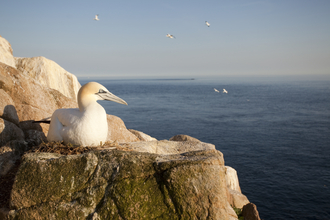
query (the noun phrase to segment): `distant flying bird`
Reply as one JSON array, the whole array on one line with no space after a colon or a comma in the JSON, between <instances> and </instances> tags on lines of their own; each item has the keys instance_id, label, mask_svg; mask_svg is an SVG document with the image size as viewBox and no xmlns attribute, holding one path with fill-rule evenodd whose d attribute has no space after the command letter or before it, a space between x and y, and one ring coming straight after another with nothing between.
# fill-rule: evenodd
<instances>
[{"instance_id":1,"label":"distant flying bird","mask_svg":"<svg viewBox=\"0 0 330 220\"><path fill-rule=\"evenodd\" d=\"M219 93L219 91L218 90L214 88L214 91Z\"/></svg>"},{"instance_id":2,"label":"distant flying bird","mask_svg":"<svg viewBox=\"0 0 330 220\"><path fill-rule=\"evenodd\" d=\"M205 23L209 28L210 26L210 25L206 20Z\"/></svg>"},{"instance_id":3,"label":"distant flying bird","mask_svg":"<svg viewBox=\"0 0 330 220\"><path fill-rule=\"evenodd\" d=\"M229 92L225 89L223 89L223 93L227 93Z\"/></svg>"},{"instance_id":4,"label":"distant flying bird","mask_svg":"<svg viewBox=\"0 0 330 220\"><path fill-rule=\"evenodd\" d=\"M172 39L176 37L175 36L168 34L165 36Z\"/></svg>"},{"instance_id":5,"label":"distant flying bird","mask_svg":"<svg viewBox=\"0 0 330 220\"><path fill-rule=\"evenodd\" d=\"M96 15L95 16L94 20L99 21L98 14Z\"/></svg>"}]
</instances>

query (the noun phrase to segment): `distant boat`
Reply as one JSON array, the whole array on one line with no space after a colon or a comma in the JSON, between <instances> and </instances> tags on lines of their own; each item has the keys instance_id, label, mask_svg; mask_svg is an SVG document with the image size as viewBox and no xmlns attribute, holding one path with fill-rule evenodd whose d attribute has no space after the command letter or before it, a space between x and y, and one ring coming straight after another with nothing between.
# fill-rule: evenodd
<instances>
[{"instance_id":1,"label":"distant boat","mask_svg":"<svg viewBox=\"0 0 330 220\"><path fill-rule=\"evenodd\" d=\"M229 92L225 89L223 89L223 93L227 93Z\"/></svg>"},{"instance_id":2,"label":"distant boat","mask_svg":"<svg viewBox=\"0 0 330 220\"><path fill-rule=\"evenodd\" d=\"M214 88L214 91L219 93L219 91L218 90Z\"/></svg>"},{"instance_id":3,"label":"distant boat","mask_svg":"<svg viewBox=\"0 0 330 220\"><path fill-rule=\"evenodd\" d=\"M94 20L99 21L98 14L96 15L95 16Z\"/></svg>"}]
</instances>

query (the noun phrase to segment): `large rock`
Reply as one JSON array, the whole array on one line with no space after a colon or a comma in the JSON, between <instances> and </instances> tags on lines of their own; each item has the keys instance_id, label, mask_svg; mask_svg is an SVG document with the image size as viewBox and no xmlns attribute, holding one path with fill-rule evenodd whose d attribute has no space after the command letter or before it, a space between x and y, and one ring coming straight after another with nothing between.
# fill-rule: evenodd
<instances>
[{"instance_id":1,"label":"large rock","mask_svg":"<svg viewBox=\"0 0 330 220\"><path fill-rule=\"evenodd\" d=\"M22 130L14 124L8 121L1 118L0 119L0 146L1 146L12 140L24 140L24 134Z\"/></svg>"},{"instance_id":2,"label":"large rock","mask_svg":"<svg viewBox=\"0 0 330 220\"><path fill-rule=\"evenodd\" d=\"M141 141L157 141L157 139L152 137L151 136L144 133L143 132L131 129L127 129L132 133Z\"/></svg>"},{"instance_id":3,"label":"large rock","mask_svg":"<svg viewBox=\"0 0 330 220\"><path fill-rule=\"evenodd\" d=\"M9 42L0 35L0 62L1 62L7 65L15 68L15 60L13 56L13 51Z\"/></svg>"},{"instance_id":4,"label":"large rock","mask_svg":"<svg viewBox=\"0 0 330 220\"><path fill-rule=\"evenodd\" d=\"M229 202L233 207L242 209L244 205L248 204L249 202L248 198L244 195L241 192L241 191L237 174L236 170L231 167L227 166L225 167L226 169L225 173L226 175L226 182L228 190L228 200Z\"/></svg>"},{"instance_id":5,"label":"large rock","mask_svg":"<svg viewBox=\"0 0 330 220\"><path fill-rule=\"evenodd\" d=\"M228 196L228 201L232 207L233 207L237 208L242 209L244 205L248 204L250 202L247 197L243 194L239 192L234 190L228 189L228 193L227 198Z\"/></svg>"},{"instance_id":6,"label":"large rock","mask_svg":"<svg viewBox=\"0 0 330 220\"><path fill-rule=\"evenodd\" d=\"M181 134L180 135L176 135L170 138L169 140L172 141L184 141L195 142L199 142L201 141L197 139L187 135Z\"/></svg>"},{"instance_id":7,"label":"large rock","mask_svg":"<svg viewBox=\"0 0 330 220\"><path fill-rule=\"evenodd\" d=\"M1 112L3 112L0 117L10 121L16 124L19 121L18 125L24 132L28 130L38 130L47 133L48 129L48 125L33 124L32 121L42 119L51 116L56 109L64 107L77 107L76 101L65 96L57 91L43 86L32 78L20 73L15 69L0 62L0 96L1 100L5 100L1 105Z\"/></svg>"},{"instance_id":8,"label":"large rock","mask_svg":"<svg viewBox=\"0 0 330 220\"><path fill-rule=\"evenodd\" d=\"M161 155L137 152L112 150L104 150L102 151L93 151L82 155L64 156L49 153L27 154L23 157L22 163L16 176L11 195L9 219L157 219L236 219L227 201L226 192L225 170L223 156L219 151L213 150L198 151L172 155Z\"/></svg>"},{"instance_id":9,"label":"large rock","mask_svg":"<svg viewBox=\"0 0 330 220\"><path fill-rule=\"evenodd\" d=\"M139 138L127 129L123 121L119 117L111 115L107 115L108 127L108 132L107 141L114 142L112 141L116 141L120 143L130 142L139 141Z\"/></svg>"},{"instance_id":10,"label":"large rock","mask_svg":"<svg viewBox=\"0 0 330 220\"><path fill-rule=\"evenodd\" d=\"M48 59L44 57L34 57L30 58L16 58L16 68L22 73L34 79L46 87L54 89L59 91L66 96L73 99L77 98L78 91L81 86L77 79L77 77L72 74L68 72L53 61Z\"/></svg>"},{"instance_id":11,"label":"large rock","mask_svg":"<svg viewBox=\"0 0 330 220\"><path fill-rule=\"evenodd\" d=\"M259 213L255 204L251 203L247 204L243 207L242 214L244 216L244 220L260 220Z\"/></svg>"},{"instance_id":12,"label":"large rock","mask_svg":"<svg viewBox=\"0 0 330 220\"><path fill-rule=\"evenodd\" d=\"M241 193L241 191L237 174L237 171L231 167L230 166L226 166L226 178L227 186L229 189L234 190Z\"/></svg>"},{"instance_id":13,"label":"large rock","mask_svg":"<svg viewBox=\"0 0 330 220\"><path fill-rule=\"evenodd\" d=\"M215 146L212 144L201 142L191 142L171 141L164 140L160 141L151 141L143 142L125 143L121 145L126 149L134 151L143 152L166 155L177 154L179 154L191 151L208 150L214 150Z\"/></svg>"}]
</instances>

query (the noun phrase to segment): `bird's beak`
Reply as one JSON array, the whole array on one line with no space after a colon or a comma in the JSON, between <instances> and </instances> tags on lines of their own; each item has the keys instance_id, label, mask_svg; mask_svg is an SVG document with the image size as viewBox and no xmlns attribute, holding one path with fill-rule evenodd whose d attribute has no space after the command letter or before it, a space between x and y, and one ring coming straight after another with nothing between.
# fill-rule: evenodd
<instances>
[{"instance_id":1,"label":"bird's beak","mask_svg":"<svg viewBox=\"0 0 330 220\"><path fill-rule=\"evenodd\" d=\"M109 92L103 92L101 93L96 93L102 100L106 100L116 102L120 104L122 104L127 105L127 104L124 100Z\"/></svg>"}]
</instances>

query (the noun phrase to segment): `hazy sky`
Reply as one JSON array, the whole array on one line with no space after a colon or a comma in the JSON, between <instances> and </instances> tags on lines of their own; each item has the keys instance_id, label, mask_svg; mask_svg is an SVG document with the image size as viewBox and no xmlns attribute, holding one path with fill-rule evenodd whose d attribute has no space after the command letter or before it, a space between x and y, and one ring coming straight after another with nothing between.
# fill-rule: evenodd
<instances>
[{"instance_id":1,"label":"hazy sky","mask_svg":"<svg viewBox=\"0 0 330 220\"><path fill-rule=\"evenodd\" d=\"M79 77L86 76L94 77L98 76L122 78L137 78L141 77L156 78L223 76L250 76L313 75L324 74L330 76L330 0L241 0L216 0L212 1L176 0L145 0L113 1L101 0L85 1L77 0L53 1L19 0L13 1L5 0L0 3L0 35L9 41L12 45L14 56L19 57L43 56L56 62L68 71ZM166 38L167 33L174 35L176 39ZM95 14L99 14L99 21L93 20ZM205 21L212 25L207 28Z\"/></svg>"}]
</instances>

